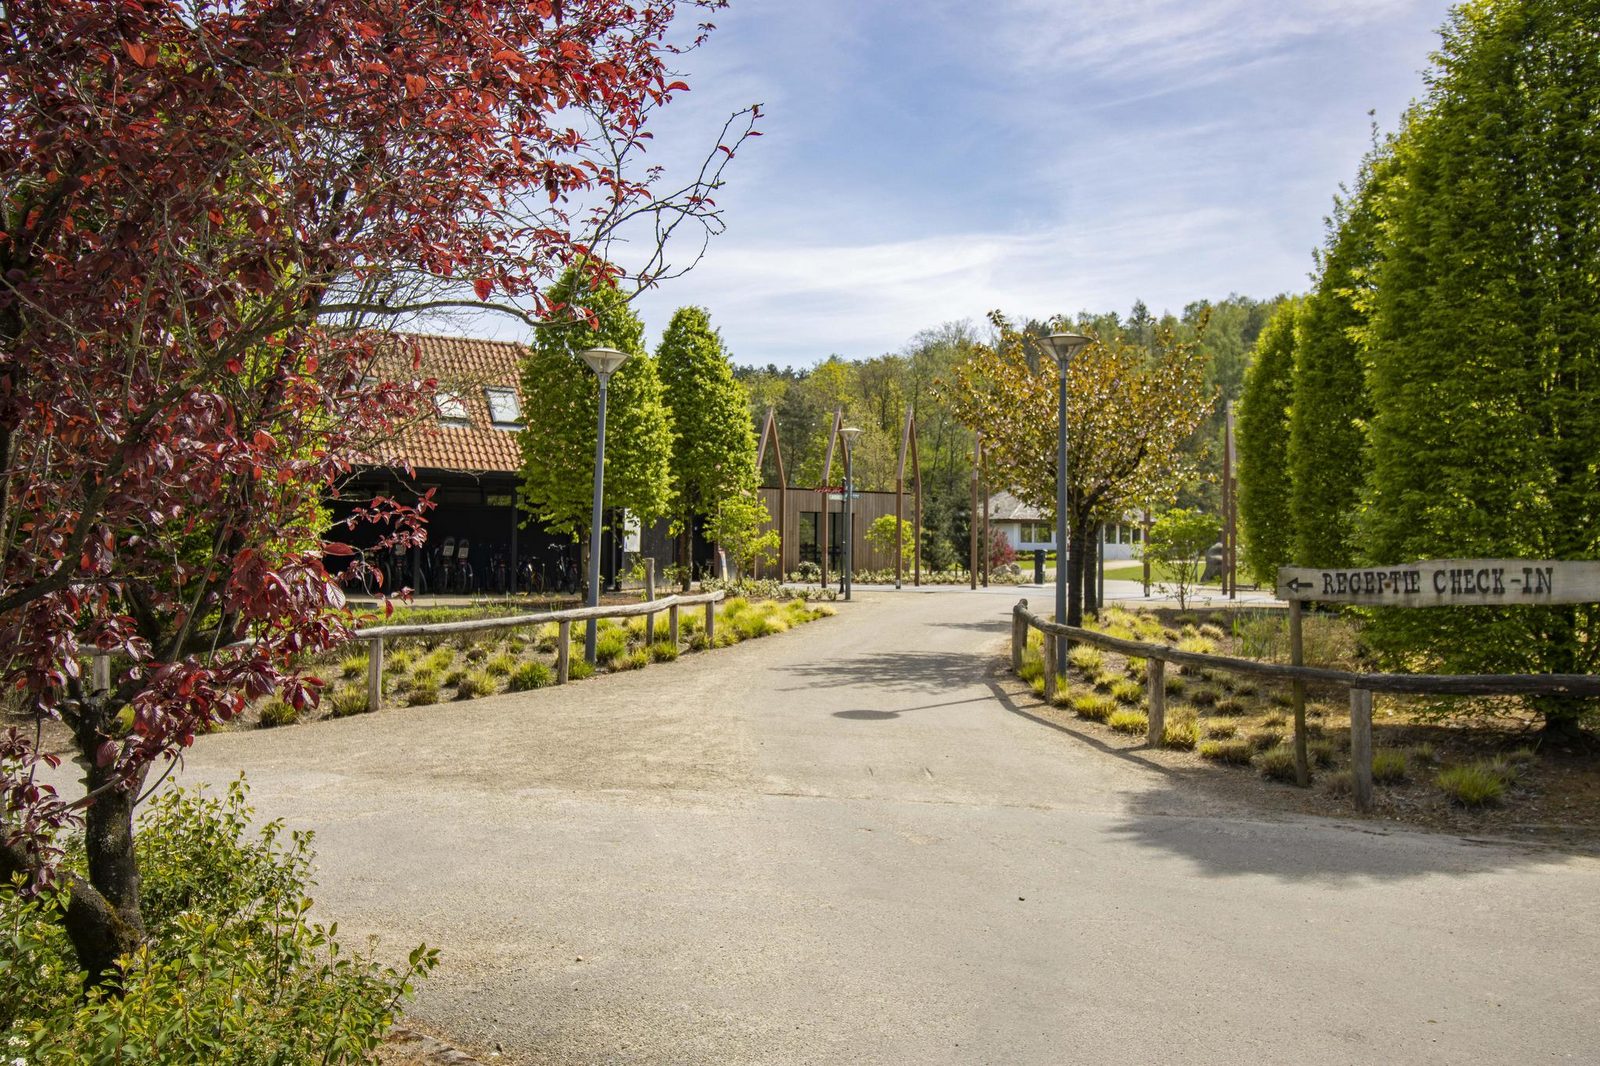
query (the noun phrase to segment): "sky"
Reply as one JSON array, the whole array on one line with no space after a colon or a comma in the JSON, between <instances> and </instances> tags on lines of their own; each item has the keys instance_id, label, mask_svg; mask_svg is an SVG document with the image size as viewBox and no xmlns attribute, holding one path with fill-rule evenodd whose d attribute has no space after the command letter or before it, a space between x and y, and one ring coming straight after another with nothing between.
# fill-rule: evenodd
<instances>
[{"instance_id":1,"label":"sky","mask_svg":"<svg viewBox=\"0 0 1600 1066\"><path fill-rule=\"evenodd\" d=\"M671 168L697 158L711 145L726 113L753 102L764 104L763 136L739 151L719 199L728 226L693 272L637 299L652 346L676 306L703 305L740 364L809 365L833 353L860 359L904 348L919 331L1000 309L1019 317L1129 308L1139 298L1157 313L1234 292L1259 297L1304 290L1333 195L1354 176L1375 123L1389 131L1417 95L1449 5L1442 0L811 0L733 0L708 42L677 64L691 87L658 115L655 159Z\"/></svg>"}]
</instances>

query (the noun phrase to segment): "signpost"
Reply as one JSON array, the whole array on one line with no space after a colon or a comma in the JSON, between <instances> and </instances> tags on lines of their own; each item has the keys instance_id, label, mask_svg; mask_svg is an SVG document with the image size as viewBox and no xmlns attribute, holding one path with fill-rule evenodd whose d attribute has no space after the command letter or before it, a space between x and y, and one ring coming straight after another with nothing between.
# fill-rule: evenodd
<instances>
[{"instance_id":1,"label":"signpost","mask_svg":"<svg viewBox=\"0 0 1600 1066\"><path fill-rule=\"evenodd\" d=\"M1434 560L1383 567L1345 568L1279 568L1276 595L1290 604L1291 664L1303 666L1302 604L1309 601L1399 607L1530 606L1600 602L1600 561L1499 560ZM1357 805L1370 810L1372 799L1371 758L1371 691L1351 690L1352 760ZM1310 783L1306 758L1305 683L1293 682L1296 778L1302 787Z\"/></svg>"}]
</instances>

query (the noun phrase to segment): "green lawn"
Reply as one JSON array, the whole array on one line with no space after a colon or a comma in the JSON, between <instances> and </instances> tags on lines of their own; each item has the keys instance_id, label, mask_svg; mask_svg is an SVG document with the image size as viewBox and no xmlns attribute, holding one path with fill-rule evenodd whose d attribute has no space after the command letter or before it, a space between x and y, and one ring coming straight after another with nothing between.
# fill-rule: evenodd
<instances>
[{"instance_id":1,"label":"green lawn","mask_svg":"<svg viewBox=\"0 0 1600 1066\"><path fill-rule=\"evenodd\" d=\"M1108 566L1105 571L1105 579L1110 580L1143 581L1143 563L1138 560L1114 566ZM1157 582L1171 582L1173 578L1169 566L1163 561L1156 561L1152 567L1152 581ZM1220 583L1215 581L1206 584L1220 587Z\"/></svg>"}]
</instances>

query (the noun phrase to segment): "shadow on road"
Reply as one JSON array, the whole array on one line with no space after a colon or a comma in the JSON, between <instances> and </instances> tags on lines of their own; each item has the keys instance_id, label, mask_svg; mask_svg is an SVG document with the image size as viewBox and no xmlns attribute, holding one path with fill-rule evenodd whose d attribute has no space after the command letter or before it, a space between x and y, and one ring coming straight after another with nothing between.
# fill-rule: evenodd
<instances>
[{"instance_id":1,"label":"shadow on road","mask_svg":"<svg viewBox=\"0 0 1600 1066\"><path fill-rule=\"evenodd\" d=\"M944 652L895 652L865 654L836 660L806 663L776 668L774 672L798 675L805 682L784 691L830 687L874 686L892 690L908 690L935 692L958 690L977 684L988 672L993 656L976 653Z\"/></svg>"},{"instance_id":2,"label":"shadow on road","mask_svg":"<svg viewBox=\"0 0 1600 1066\"><path fill-rule=\"evenodd\" d=\"M1109 831L1128 843L1189 860L1202 876L1220 878L1260 874L1292 882L1394 881L1433 875L1468 876L1535 865L1556 865L1593 857L1591 850L1469 838L1360 818L1310 814L1294 808L1309 796L1239 773L1202 766L1167 765L1148 747L1124 748L1113 745L1088 730L1044 715L1043 708L1020 704L993 669L986 680L993 697L1008 712L1072 737L1106 756L1137 766L1157 778L1152 787L1128 794L1127 818Z\"/></svg>"}]
</instances>

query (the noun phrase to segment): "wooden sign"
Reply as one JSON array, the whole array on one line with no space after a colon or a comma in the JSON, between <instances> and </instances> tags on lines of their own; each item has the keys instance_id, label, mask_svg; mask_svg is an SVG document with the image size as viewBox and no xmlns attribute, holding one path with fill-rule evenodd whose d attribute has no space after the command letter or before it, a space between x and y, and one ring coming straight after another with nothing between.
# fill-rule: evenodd
<instances>
[{"instance_id":1,"label":"wooden sign","mask_svg":"<svg viewBox=\"0 0 1600 1066\"><path fill-rule=\"evenodd\" d=\"M1285 600L1414 607L1544 605L1600 602L1600 561L1452 560L1438 560L1369 568L1279 568L1276 595Z\"/></svg>"}]
</instances>

